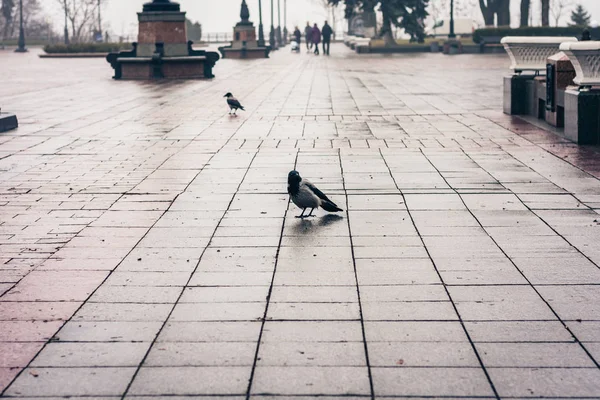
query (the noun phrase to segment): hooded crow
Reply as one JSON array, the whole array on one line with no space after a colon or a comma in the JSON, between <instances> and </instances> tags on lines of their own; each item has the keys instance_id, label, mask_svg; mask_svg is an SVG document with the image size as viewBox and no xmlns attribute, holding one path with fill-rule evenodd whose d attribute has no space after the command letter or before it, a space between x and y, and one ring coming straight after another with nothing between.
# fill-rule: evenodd
<instances>
[{"instance_id":1,"label":"hooded crow","mask_svg":"<svg viewBox=\"0 0 600 400\"><path fill-rule=\"evenodd\" d=\"M320 207L329 212L338 212L343 211L322 192L306 179L302 179L300 175L297 171L294 170L288 173L288 192L294 204L303 209L301 215L297 216L297 218L303 218L312 216L314 209ZM304 213L308 207L312 209L309 214L305 216Z\"/></svg>"},{"instance_id":2,"label":"hooded crow","mask_svg":"<svg viewBox=\"0 0 600 400\"><path fill-rule=\"evenodd\" d=\"M229 114L233 110L234 110L234 114L236 114L237 110L240 109L244 111L246 110L244 108L240 103L232 94L233 93L228 92L223 96L227 98L227 103L230 109Z\"/></svg>"}]
</instances>

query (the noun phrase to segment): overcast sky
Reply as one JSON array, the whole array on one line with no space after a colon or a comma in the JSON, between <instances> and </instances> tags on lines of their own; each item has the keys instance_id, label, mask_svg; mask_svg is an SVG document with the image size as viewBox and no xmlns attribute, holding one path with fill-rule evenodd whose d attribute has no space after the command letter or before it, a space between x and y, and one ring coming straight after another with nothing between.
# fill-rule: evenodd
<instances>
[{"instance_id":1,"label":"overcast sky","mask_svg":"<svg viewBox=\"0 0 600 400\"><path fill-rule=\"evenodd\" d=\"M239 12L241 0L179 0L183 11L186 11L189 18L202 24L204 32L229 32L239 19ZM142 4L150 0L104 0L108 2L103 10L103 20L108 23L110 30L117 34L126 33L136 33L137 12L142 10ZM324 0L287 0L287 16L288 28L292 28L296 24L303 26L307 20L321 23L326 17L325 11L320 5ZM600 0L551 0L555 1L569 1L583 4L591 13L594 20L600 20ZM59 8L55 0L41 0L45 7L56 16L56 24L60 26ZM258 26L258 0L247 0L251 15L251 20ZM262 0L263 14L263 21L266 30L270 23L270 0ZM475 0L455 0L455 4L465 3L472 4L472 17L478 20L482 17ZM520 0L512 0L513 20L518 23ZM532 0L533 5L534 23L539 20L538 0ZM281 4L281 16L283 25L283 18L284 0L279 0ZM562 23L566 23L568 18L563 18ZM273 0L276 8L278 0ZM275 21L278 15L275 11Z\"/></svg>"}]
</instances>

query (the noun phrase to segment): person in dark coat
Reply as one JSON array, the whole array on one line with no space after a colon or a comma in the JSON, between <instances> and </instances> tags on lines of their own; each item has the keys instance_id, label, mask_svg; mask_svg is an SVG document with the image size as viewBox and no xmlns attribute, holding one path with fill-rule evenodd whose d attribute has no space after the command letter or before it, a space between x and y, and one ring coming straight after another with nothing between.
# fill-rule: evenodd
<instances>
[{"instance_id":1,"label":"person in dark coat","mask_svg":"<svg viewBox=\"0 0 600 400\"><path fill-rule=\"evenodd\" d=\"M326 20L322 29L323 46L323 50L324 54L329 55L330 51L330 43L333 32L332 28L330 26Z\"/></svg>"},{"instance_id":2,"label":"person in dark coat","mask_svg":"<svg viewBox=\"0 0 600 400\"><path fill-rule=\"evenodd\" d=\"M294 31L293 34L294 39L299 45L301 42L301 33L298 27L296 26Z\"/></svg>"},{"instance_id":3,"label":"person in dark coat","mask_svg":"<svg viewBox=\"0 0 600 400\"><path fill-rule=\"evenodd\" d=\"M314 54L319 55L319 44L321 41L321 32L316 23L315 23L313 28L312 29L312 41L315 47Z\"/></svg>"},{"instance_id":4,"label":"person in dark coat","mask_svg":"<svg viewBox=\"0 0 600 400\"><path fill-rule=\"evenodd\" d=\"M304 31L305 31L305 38L306 42L307 52L312 48L313 43L312 42L312 34L313 28L311 27L309 22L307 22L307 24Z\"/></svg>"}]
</instances>

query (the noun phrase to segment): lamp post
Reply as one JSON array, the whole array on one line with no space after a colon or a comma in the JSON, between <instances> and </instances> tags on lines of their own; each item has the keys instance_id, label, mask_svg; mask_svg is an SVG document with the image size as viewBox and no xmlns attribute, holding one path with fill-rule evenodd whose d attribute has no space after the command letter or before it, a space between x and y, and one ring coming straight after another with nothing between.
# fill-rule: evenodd
<instances>
[{"instance_id":1,"label":"lamp post","mask_svg":"<svg viewBox=\"0 0 600 400\"><path fill-rule=\"evenodd\" d=\"M259 0L259 16L258 41L258 46L260 47L264 47L265 45L264 35L262 19L262 7L261 0Z\"/></svg>"},{"instance_id":2,"label":"lamp post","mask_svg":"<svg viewBox=\"0 0 600 400\"><path fill-rule=\"evenodd\" d=\"M20 5L19 3L20 11L20 27L18 43L18 47L15 51L15 52L22 53L27 52L27 50L25 46L25 39L23 21L23 0L20 0Z\"/></svg>"},{"instance_id":3,"label":"lamp post","mask_svg":"<svg viewBox=\"0 0 600 400\"><path fill-rule=\"evenodd\" d=\"M271 0L271 25L269 37L270 46L272 50L276 50L277 48L277 44L275 38L274 17L274 9L273 0Z\"/></svg>"},{"instance_id":4,"label":"lamp post","mask_svg":"<svg viewBox=\"0 0 600 400\"><path fill-rule=\"evenodd\" d=\"M284 0L284 19L283 38L283 42L285 46L287 43L288 38L287 21L287 0Z\"/></svg>"},{"instance_id":5,"label":"lamp post","mask_svg":"<svg viewBox=\"0 0 600 400\"><path fill-rule=\"evenodd\" d=\"M456 36L454 28L454 0L451 0L450 11L450 25L449 29L450 29L448 37L450 39L454 39L457 37Z\"/></svg>"},{"instance_id":6,"label":"lamp post","mask_svg":"<svg viewBox=\"0 0 600 400\"><path fill-rule=\"evenodd\" d=\"M281 28L281 15L280 0L277 0L278 14L278 20L277 35L277 39L278 47L284 46L283 45L282 41Z\"/></svg>"}]
</instances>

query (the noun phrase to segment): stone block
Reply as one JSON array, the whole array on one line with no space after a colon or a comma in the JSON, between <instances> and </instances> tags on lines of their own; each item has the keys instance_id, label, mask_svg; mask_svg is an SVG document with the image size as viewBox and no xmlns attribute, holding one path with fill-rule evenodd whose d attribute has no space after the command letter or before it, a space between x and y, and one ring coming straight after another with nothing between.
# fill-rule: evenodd
<instances>
[{"instance_id":1,"label":"stone block","mask_svg":"<svg viewBox=\"0 0 600 400\"><path fill-rule=\"evenodd\" d=\"M514 115L526 115L531 113L531 99L533 95L534 86L533 86L535 75L513 75L504 78L504 93L503 110L505 114Z\"/></svg>"},{"instance_id":2,"label":"stone block","mask_svg":"<svg viewBox=\"0 0 600 400\"><path fill-rule=\"evenodd\" d=\"M571 88L565 91L565 125L564 134L566 138L578 144L595 145L600 143L600 91L581 91Z\"/></svg>"},{"instance_id":3,"label":"stone block","mask_svg":"<svg viewBox=\"0 0 600 400\"><path fill-rule=\"evenodd\" d=\"M18 127L18 120L16 116L16 115L8 113L0 113L0 132L5 132L10 130L15 129Z\"/></svg>"}]
</instances>

